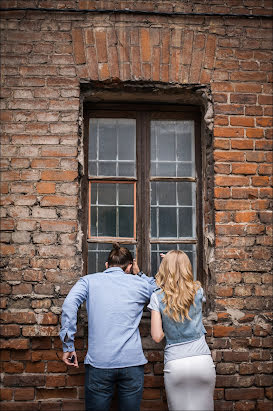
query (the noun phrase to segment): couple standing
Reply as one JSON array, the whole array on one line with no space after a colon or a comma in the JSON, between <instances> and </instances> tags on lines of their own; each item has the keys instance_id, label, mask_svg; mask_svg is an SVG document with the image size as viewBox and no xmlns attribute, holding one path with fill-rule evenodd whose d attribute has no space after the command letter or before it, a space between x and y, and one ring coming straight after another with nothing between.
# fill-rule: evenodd
<instances>
[{"instance_id":1,"label":"couple standing","mask_svg":"<svg viewBox=\"0 0 273 411\"><path fill-rule=\"evenodd\" d=\"M215 371L211 355L204 336L206 332L202 322L202 311L203 291L199 282L193 280L191 263L183 251L171 251L164 256L155 279L147 276L140 271L136 262L127 248L114 244L108 258L105 272L83 276L73 287L64 301L60 337L63 343L63 360L67 365L79 367L74 345L74 335L77 329L77 312L80 305L85 301L88 315L88 351L84 361L86 370L85 381L85 397L86 411L108 411L115 388L117 385L119 411L139 411L144 383L144 365L147 361L143 353L138 327L145 304L150 301L148 307L151 311L151 334L154 341L159 342L166 336L166 343L164 361L164 377L169 410L213 410L213 395L215 380Z\"/></svg>"}]
</instances>

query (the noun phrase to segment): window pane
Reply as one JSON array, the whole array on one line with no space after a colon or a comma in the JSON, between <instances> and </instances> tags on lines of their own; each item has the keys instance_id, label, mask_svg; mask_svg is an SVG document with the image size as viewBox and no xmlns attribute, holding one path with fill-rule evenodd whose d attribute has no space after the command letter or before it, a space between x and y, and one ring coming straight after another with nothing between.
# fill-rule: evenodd
<instances>
[{"instance_id":1,"label":"window pane","mask_svg":"<svg viewBox=\"0 0 273 411\"><path fill-rule=\"evenodd\" d=\"M194 121L168 121L156 120L151 122L151 176L159 176L190 177L195 175L194 126Z\"/></svg>"},{"instance_id":2,"label":"window pane","mask_svg":"<svg viewBox=\"0 0 273 411\"><path fill-rule=\"evenodd\" d=\"M122 237L134 237L134 227L132 223L134 220L134 211L133 207L120 207L119 210L119 236Z\"/></svg>"},{"instance_id":3,"label":"window pane","mask_svg":"<svg viewBox=\"0 0 273 411\"><path fill-rule=\"evenodd\" d=\"M115 237L116 235L116 207L110 207L112 206L104 207L100 206L102 207L98 207L98 219L97 223L98 227L98 236L104 236Z\"/></svg>"},{"instance_id":4,"label":"window pane","mask_svg":"<svg viewBox=\"0 0 273 411\"><path fill-rule=\"evenodd\" d=\"M98 272L101 272L105 270L105 263L112 248L112 244L106 243L88 243L88 273L90 274ZM135 245L124 245L124 247L128 248L131 252L134 258L135 254Z\"/></svg>"},{"instance_id":5,"label":"window pane","mask_svg":"<svg viewBox=\"0 0 273 411\"><path fill-rule=\"evenodd\" d=\"M151 182L151 238L195 238L195 226L196 220L195 216L196 208L195 192L196 186L196 182Z\"/></svg>"},{"instance_id":6,"label":"window pane","mask_svg":"<svg viewBox=\"0 0 273 411\"><path fill-rule=\"evenodd\" d=\"M177 217L176 208L172 208L170 207L168 208L160 207L159 210L159 218L158 222L159 226L159 237L168 237L172 238L173 237L177 237Z\"/></svg>"},{"instance_id":7,"label":"window pane","mask_svg":"<svg viewBox=\"0 0 273 411\"><path fill-rule=\"evenodd\" d=\"M134 184L120 183L91 183L91 236L116 237L134 237Z\"/></svg>"},{"instance_id":8,"label":"window pane","mask_svg":"<svg viewBox=\"0 0 273 411\"><path fill-rule=\"evenodd\" d=\"M151 244L151 275L155 275L158 271L159 266L162 259L160 256L160 253L166 253L172 250L180 250L185 252L188 256L191 262L193 269L194 279L196 279L196 244Z\"/></svg>"},{"instance_id":9,"label":"window pane","mask_svg":"<svg viewBox=\"0 0 273 411\"><path fill-rule=\"evenodd\" d=\"M135 176L135 161L136 155L135 151L136 141L136 123L135 119L124 119L94 118L90 120L89 143L89 174L96 176Z\"/></svg>"}]
</instances>

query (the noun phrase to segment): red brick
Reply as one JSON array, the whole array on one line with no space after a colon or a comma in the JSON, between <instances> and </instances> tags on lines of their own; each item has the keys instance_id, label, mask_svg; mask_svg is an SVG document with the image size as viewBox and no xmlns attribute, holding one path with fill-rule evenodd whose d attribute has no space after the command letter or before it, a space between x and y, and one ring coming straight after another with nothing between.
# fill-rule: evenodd
<instances>
[{"instance_id":1,"label":"red brick","mask_svg":"<svg viewBox=\"0 0 273 411\"><path fill-rule=\"evenodd\" d=\"M249 178L247 177L229 176L216 176L215 179L215 185L218 186L245 186L249 185Z\"/></svg>"},{"instance_id":2,"label":"red brick","mask_svg":"<svg viewBox=\"0 0 273 411\"><path fill-rule=\"evenodd\" d=\"M240 336L244 335L245 336L250 336L251 334L251 327L247 326L240 327L230 326L215 325L213 328L213 335L216 337L220 337L233 336L235 335Z\"/></svg>"},{"instance_id":3,"label":"red brick","mask_svg":"<svg viewBox=\"0 0 273 411\"><path fill-rule=\"evenodd\" d=\"M56 189L56 185L55 183L41 182L42 183L37 183L36 186L37 192L41 194L51 194L55 193Z\"/></svg>"},{"instance_id":4,"label":"red brick","mask_svg":"<svg viewBox=\"0 0 273 411\"><path fill-rule=\"evenodd\" d=\"M50 181L73 181L77 178L78 174L76 171L68 171L70 170L65 171L51 170L45 170L47 171L42 171L41 175L41 179L43 180Z\"/></svg>"},{"instance_id":5,"label":"red brick","mask_svg":"<svg viewBox=\"0 0 273 411\"><path fill-rule=\"evenodd\" d=\"M77 223L72 221L60 221L52 220L54 221L48 220L44 220L46 221L41 221L41 229L42 231L59 232L75 232L77 229Z\"/></svg>"},{"instance_id":6,"label":"red brick","mask_svg":"<svg viewBox=\"0 0 273 411\"><path fill-rule=\"evenodd\" d=\"M46 377L46 387L55 387L53 388L60 387L65 387L69 384L66 384L65 375L51 376L51 375Z\"/></svg>"},{"instance_id":7,"label":"red brick","mask_svg":"<svg viewBox=\"0 0 273 411\"><path fill-rule=\"evenodd\" d=\"M14 392L14 397L15 401L22 401L33 400L34 398L34 388L16 388Z\"/></svg>"},{"instance_id":8,"label":"red brick","mask_svg":"<svg viewBox=\"0 0 273 411\"><path fill-rule=\"evenodd\" d=\"M59 361L48 361L47 368L47 372L50 373L62 373L66 371L67 367L63 362Z\"/></svg>"},{"instance_id":9,"label":"red brick","mask_svg":"<svg viewBox=\"0 0 273 411\"><path fill-rule=\"evenodd\" d=\"M230 117L230 124L233 126L253 127L254 125L254 119L250 117L245 117L237 116L235 117Z\"/></svg>"},{"instance_id":10,"label":"red brick","mask_svg":"<svg viewBox=\"0 0 273 411\"><path fill-rule=\"evenodd\" d=\"M225 394L227 400L247 400L258 399L263 398L264 392L265 391L261 388L242 388L238 389L226 389Z\"/></svg>"},{"instance_id":11,"label":"red brick","mask_svg":"<svg viewBox=\"0 0 273 411\"><path fill-rule=\"evenodd\" d=\"M97 53L98 63L103 63L107 62L107 51L106 36L106 32L104 29L98 28L94 30L96 31L95 32L96 47Z\"/></svg>"},{"instance_id":12,"label":"red brick","mask_svg":"<svg viewBox=\"0 0 273 411\"><path fill-rule=\"evenodd\" d=\"M20 339L16 338L18 339L1 340L0 343L1 350L2 349L16 349L21 350L28 349L29 347L29 340L27 339Z\"/></svg>"},{"instance_id":13,"label":"red brick","mask_svg":"<svg viewBox=\"0 0 273 411\"><path fill-rule=\"evenodd\" d=\"M256 122L257 126L268 127L272 127L273 122L271 117L259 117L261 118L256 118Z\"/></svg>"},{"instance_id":14,"label":"red brick","mask_svg":"<svg viewBox=\"0 0 273 411\"><path fill-rule=\"evenodd\" d=\"M235 215L235 222L243 223L246 222L253 222L257 221L257 213L253 211L245 211L241 212L236 212Z\"/></svg>"},{"instance_id":15,"label":"red brick","mask_svg":"<svg viewBox=\"0 0 273 411\"><path fill-rule=\"evenodd\" d=\"M215 151L214 154L214 159L216 162L219 161L225 162L242 161L244 160L244 153L240 152L230 151L231 152L221 151Z\"/></svg>"},{"instance_id":16,"label":"red brick","mask_svg":"<svg viewBox=\"0 0 273 411\"><path fill-rule=\"evenodd\" d=\"M72 30L73 48L74 52L75 62L77 64L82 64L86 62L85 57L85 53L83 39L82 29L78 28Z\"/></svg>"},{"instance_id":17,"label":"red brick","mask_svg":"<svg viewBox=\"0 0 273 411\"><path fill-rule=\"evenodd\" d=\"M98 79L98 67L97 60L96 51L94 47L88 47L86 50L87 61L89 73L91 79L96 80ZM110 48L109 51L109 58L111 62L111 50L114 48Z\"/></svg>"},{"instance_id":18,"label":"red brick","mask_svg":"<svg viewBox=\"0 0 273 411\"><path fill-rule=\"evenodd\" d=\"M27 363L26 366L26 370L25 368L26 373L44 373L45 369L45 363L39 362L35 363Z\"/></svg>"},{"instance_id":19,"label":"red brick","mask_svg":"<svg viewBox=\"0 0 273 411\"><path fill-rule=\"evenodd\" d=\"M256 176L252 177L252 185L255 186L268 186L269 184L269 177L265 176Z\"/></svg>"},{"instance_id":20,"label":"red brick","mask_svg":"<svg viewBox=\"0 0 273 411\"><path fill-rule=\"evenodd\" d=\"M239 140L232 140L231 143L231 147L232 149L247 150L252 150L254 146L254 144L252 140L245 139L241 139Z\"/></svg>"},{"instance_id":21,"label":"red brick","mask_svg":"<svg viewBox=\"0 0 273 411\"><path fill-rule=\"evenodd\" d=\"M68 375L66 379L67 385L68 386L73 386L71 387L79 386L83 386L84 384L84 374L79 374L77 375Z\"/></svg>"},{"instance_id":22,"label":"red brick","mask_svg":"<svg viewBox=\"0 0 273 411\"><path fill-rule=\"evenodd\" d=\"M35 314L32 312L23 312L20 311L16 312L4 312L0 313L0 318L3 322L8 323L30 324L34 324L36 321Z\"/></svg>"},{"instance_id":23,"label":"red brick","mask_svg":"<svg viewBox=\"0 0 273 411\"><path fill-rule=\"evenodd\" d=\"M43 400L56 398L60 398L64 399L66 398L70 398L72 399L77 397L77 393L76 388L48 389L41 388L37 388L36 393L36 398L39 400Z\"/></svg>"},{"instance_id":24,"label":"red brick","mask_svg":"<svg viewBox=\"0 0 273 411\"><path fill-rule=\"evenodd\" d=\"M232 167L232 172L235 174L255 174L257 170L258 166L257 164L253 163L241 163L236 164L233 164Z\"/></svg>"},{"instance_id":25,"label":"red brick","mask_svg":"<svg viewBox=\"0 0 273 411\"><path fill-rule=\"evenodd\" d=\"M13 390L10 388L1 388L0 393L0 400L3 401L11 401L13 396Z\"/></svg>"},{"instance_id":26,"label":"red brick","mask_svg":"<svg viewBox=\"0 0 273 411\"><path fill-rule=\"evenodd\" d=\"M151 60L151 50L150 37L150 33L149 29L143 28L141 28L140 31L140 35L141 53L141 58L142 62L150 62Z\"/></svg>"},{"instance_id":27,"label":"red brick","mask_svg":"<svg viewBox=\"0 0 273 411\"><path fill-rule=\"evenodd\" d=\"M61 196L53 195L51 196L44 196L40 203L42 207L43 206L48 206L50 207L55 206L76 206L78 201L77 197L71 196Z\"/></svg>"},{"instance_id":28,"label":"red brick","mask_svg":"<svg viewBox=\"0 0 273 411\"><path fill-rule=\"evenodd\" d=\"M20 327L17 325L0 325L0 335L6 337L12 337L19 336L20 334Z\"/></svg>"},{"instance_id":29,"label":"red brick","mask_svg":"<svg viewBox=\"0 0 273 411\"><path fill-rule=\"evenodd\" d=\"M144 379L144 387L162 387L164 386L164 382L163 377L159 376L145 376Z\"/></svg>"},{"instance_id":30,"label":"red brick","mask_svg":"<svg viewBox=\"0 0 273 411\"><path fill-rule=\"evenodd\" d=\"M42 319L39 322L39 323L44 325L49 324L57 324L58 322L58 316L54 315L56 314L51 313L47 313L45 314L44 314Z\"/></svg>"}]
</instances>

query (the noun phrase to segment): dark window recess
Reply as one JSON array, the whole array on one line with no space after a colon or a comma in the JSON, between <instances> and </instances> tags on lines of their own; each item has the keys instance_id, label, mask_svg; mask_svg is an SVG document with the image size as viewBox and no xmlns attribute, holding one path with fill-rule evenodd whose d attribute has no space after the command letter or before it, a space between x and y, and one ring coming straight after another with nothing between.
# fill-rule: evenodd
<instances>
[{"instance_id":1,"label":"dark window recess","mask_svg":"<svg viewBox=\"0 0 273 411\"><path fill-rule=\"evenodd\" d=\"M196 278L201 277L202 263L202 200L200 119L201 115L198 108L181 106L146 105L99 104L85 109L86 178L83 187L83 196L87 209L85 225L86 229L87 273L102 271L112 242L118 241L128 247L136 256L141 267L148 274L155 275L160 262L160 253L175 249L184 250L191 260Z\"/></svg>"}]
</instances>

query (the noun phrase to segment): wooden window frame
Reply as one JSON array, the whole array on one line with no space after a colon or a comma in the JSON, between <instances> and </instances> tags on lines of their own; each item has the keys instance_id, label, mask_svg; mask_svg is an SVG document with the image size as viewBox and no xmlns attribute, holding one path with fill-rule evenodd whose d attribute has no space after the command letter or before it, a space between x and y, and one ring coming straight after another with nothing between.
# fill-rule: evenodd
<instances>
[{"instance_id":1,"label":"wooden window frame","mask_svg":"<svg viewBox=\"0 0 273 411\"><path fill-rule=\"evenodd\" d=\"M111 176L107 180L105 176L103 180L100 177L96 178L92 177L92 179L89 179L89 186L88 217L88 235L87 242L106 243L115 241L120 242L124 242L136 244L137 243L136 238L136 185L137 181L123 180L118 179L118 180L112 178ZM134 187L134 212L133 233L134 233L133 237L109 237L101 236L97 237L91 235L91 185L95 183L104 184L132 184Z\"/></svg>"},{"instance_id":2,"label":"wooden window frame","mask_svg":"<svg viewBox=\"0 0 273 411\"><path fill-rule=\"evenodd\" d=\"M84 107L84 149L85 165L82 182L83 222L84 234L83 238L84 268L84 273L87 273L87 242L111 242L118 241L124 244L137 244L137 258L139 265L144 272L149 273L151 257L150 252L150 244L168 243L173 244L197 244L197 279L203 279L203 226L202 175L202 154L201 131L201 111L199 106L188 106L176 104L151 104L139 103L134 104L128 103L112 102L114 103L86 103ZM88 154L89 132L89 121L91 117L100 118L136 118L136 177L100 177L88 176ZM90 203L87 197L89 181L96 182L130 182L136 183L136 235L134 239L129 238L103 237L89 239L86 227L88 223L88 214L86 204ZM151 181L167 181L178 182L183 181L196 182L196 221L197 227L196 240L166 239L150 239L150 185ZM150 177L150 120L193 120L195 125L195 155L196 177ZM147 207L143 211L143 204Z\"/></svg>"}]
</instances>

